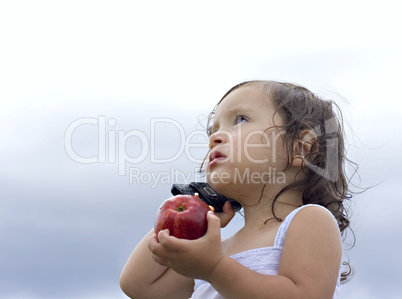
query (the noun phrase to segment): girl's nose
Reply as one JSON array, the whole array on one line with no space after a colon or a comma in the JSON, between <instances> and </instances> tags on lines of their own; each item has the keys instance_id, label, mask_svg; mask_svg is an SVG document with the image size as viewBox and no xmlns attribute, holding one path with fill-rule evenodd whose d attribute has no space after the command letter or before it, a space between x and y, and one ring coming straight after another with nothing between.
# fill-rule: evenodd
<instances>
[{"instance_id":1,"label":"girl's nose","mask_svg":"<svg viewBox=\"0 0 402 299\"><path fill-rule=\"evenodd\" d=\"M227 134L224 134L224 132L217 131L210 136L209 141L209 148L211 149L215 146L219 144L224 143L226 140Z\"/></svg>"}]
</instances>

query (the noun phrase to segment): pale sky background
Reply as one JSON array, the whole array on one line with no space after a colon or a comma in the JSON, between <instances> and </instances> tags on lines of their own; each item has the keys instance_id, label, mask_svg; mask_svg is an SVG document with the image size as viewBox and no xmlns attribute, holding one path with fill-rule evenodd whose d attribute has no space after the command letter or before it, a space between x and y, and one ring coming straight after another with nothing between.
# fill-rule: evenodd
<instances>
[{"instance_id":1,"label":"pale sky background","mask_svg":"<svg viewBox=\"0 0 402 299\"><path fill-rule=\"evenodd\" d=\"M402 278L401 197L398 187L402 180L399 157L402 146L400 74L402 69L402 55L400 5L394 1L307 1L0 1L0 239L0 298L15 299L62 298L127 298L120 290L118 282L120 271L133 248L153 225L156 209L170 194L171 183L181 183L182 176L196 177L194 170L200 165L189 158L202 158L207 146L182 152L183 136L190 144L206 142L200 134L192 136L205 126L205 117L224 93L235 84L249 79L270 79L295 82L303 85L327 99L334 99L343 109L348 136L347 141L350 157L360 165L360 180L353 181L363 187L377 185L364 193L355 195L351 204L353 211L352 226L357 238L355 248L345 252L355 270L354 278L341 288L341 298L401 298L400 282ZM98 163L86 164L71 160L65 145L65 133L80 120L88 123L77 127L71 138L72 149L81 156L99 158ZM126 175L119 174L121 168L112 155L125 149L128 156L142 158L136 163L126 163ZM241 226L242 219L239 215L222 233L227 237ZM152 173L164 175L155 186L149 179ZM98 127L102 124L100 137L105 136L105 145L99 146ZM130 172L136 173L142 182L130 181ZM164 164L153 161L172 158L177 154L178 158Z\"/></svg>"}]
</instances>

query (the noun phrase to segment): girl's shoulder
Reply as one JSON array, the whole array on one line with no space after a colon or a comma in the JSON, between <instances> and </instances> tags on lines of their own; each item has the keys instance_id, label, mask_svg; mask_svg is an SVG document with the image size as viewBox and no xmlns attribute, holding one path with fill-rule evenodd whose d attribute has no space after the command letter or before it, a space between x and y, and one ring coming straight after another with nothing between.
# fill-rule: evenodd
<instances>
[{"instance_id":1,"label":"girl's shoulder","mask_svg":"<svg viewBox=\"0 0 402 299\"><path fill-rule=\"evenodd\" d=\"M333 215L329 210L322 206L313 204L307 204L299 207L292 211L285 219L279 228L276 236L275 245L278 246L283 247L286 237L290 232L290 234L294 233L298 235L302 235L306 233L312 234L317 229L317 234L322 230L327 231L331 231L337 234L335 235L340 235L339 229L337 221Z\"/></svg>"},{"instance_id":2,"label":"girl's shoulder","mask_svg":"<svg viewBox=\"0 0 402 299\"><path fill-rule=\"evenodd\" d=\"M299 207L293 211L287 216L291 218L289 222L294 221L313 222L316 224L320 222L327 222L328 224L332 224L338 227L336 218L334 216L328 209L320 205L312 204L308 204Z\"/></svg>"},{"instance_id":3,"label":"girl's shoulder","mask_svg":"<svg viewBox=\"0 0 402 299\"><path fill-rule=\"evenodd\" d=\"M284 241L289 238L293 238L295 236L303 236L310 239L310 241L314 241L321 242L323 236L331 239L334 241L340 240L340 230L337 221L331 212L324 207L319 205L309 204L300 207L291 212L286 218L279 230L277 234L284 233Z\"/></svg>"},{"instance_id":4,"label":"girl's shoulder","mask_svg":"<svg viewBox=\"0 0 402 299\"><path fill-rule=\"evenodd\" d=\"M337 224L337 222L333 214L326 208L320 205L314 204L308 204L299 207L295 209L291 212L289 214L286 218L285 221L286 221L290 224L292 222L293 218L299 218L297 219L303 218L314 219L318 220L319 217L322 221L329 221L334 223Z\"/></svg>"},{"instance_id":5,"label":"girl's shoulder","mask_svg":"<svg viewBox=\"0 0 402 299\"><path fill-rule=\"evenodd\" d=\"M315 205L306 205L293 211L289 216L290 221L284 239L279 272L286 276L293 281L301 284L314 285L314 282L323 281L332 281L334 289L338 285L342 254L342 244L341 237L336 220L330 211L323 207ZM328 284L320 284L322 289L328 288Z\"/></svg>"}]
</instances>

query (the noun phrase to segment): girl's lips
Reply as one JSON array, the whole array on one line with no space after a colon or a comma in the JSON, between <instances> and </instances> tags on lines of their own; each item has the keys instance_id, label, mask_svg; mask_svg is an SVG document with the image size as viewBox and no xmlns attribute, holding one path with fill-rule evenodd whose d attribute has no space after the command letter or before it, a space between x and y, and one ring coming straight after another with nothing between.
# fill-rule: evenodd
<instances>
[{"instance_id":1,"label":"girl's lips","mask_svg":"<svg viewBox=\"0 0 402 299\"><path fill-rule=\"evenodd\" d=\"M223 157L218 157L220 158L216 158L211 161L210 160L209 166L211 167L215 165L221 160L227 159Z\"/></svg>"},{"instance_id":2,"label":"girl's lips","mask_svg":"<svg viewBox=\"0 0 402 299\"><path fill-rule=\"evenodd\" d=\"M218 151L216 150L212 150L209 156L209 165L210 167L217 164L220 160L225 160L227 157Z\"/></svg>"}]
</instances>

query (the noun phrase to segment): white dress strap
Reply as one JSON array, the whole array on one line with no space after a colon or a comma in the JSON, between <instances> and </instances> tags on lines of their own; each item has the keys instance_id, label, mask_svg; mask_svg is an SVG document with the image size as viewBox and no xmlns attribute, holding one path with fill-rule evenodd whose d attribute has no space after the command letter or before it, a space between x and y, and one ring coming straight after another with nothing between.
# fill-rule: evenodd
<instances>
[{"instance_id":1,"label":"white dress strap","mask_svg":"<svg viewBox=\"0 0 402 299\"><path fill-rule=\"evenodd\" d=\"M333 218L338 227L338 225L336 220L332 213L326 208L320 205L314 204L308 204L299 207L294 210L290 213L289 213L283 222L280 226L276 235L274 243L274 247L283 247L285 239L286 232L292 220L297 213L301 210L308 207L314 206L319 207L327 211Z\"/></svg>"}]
</instances>

